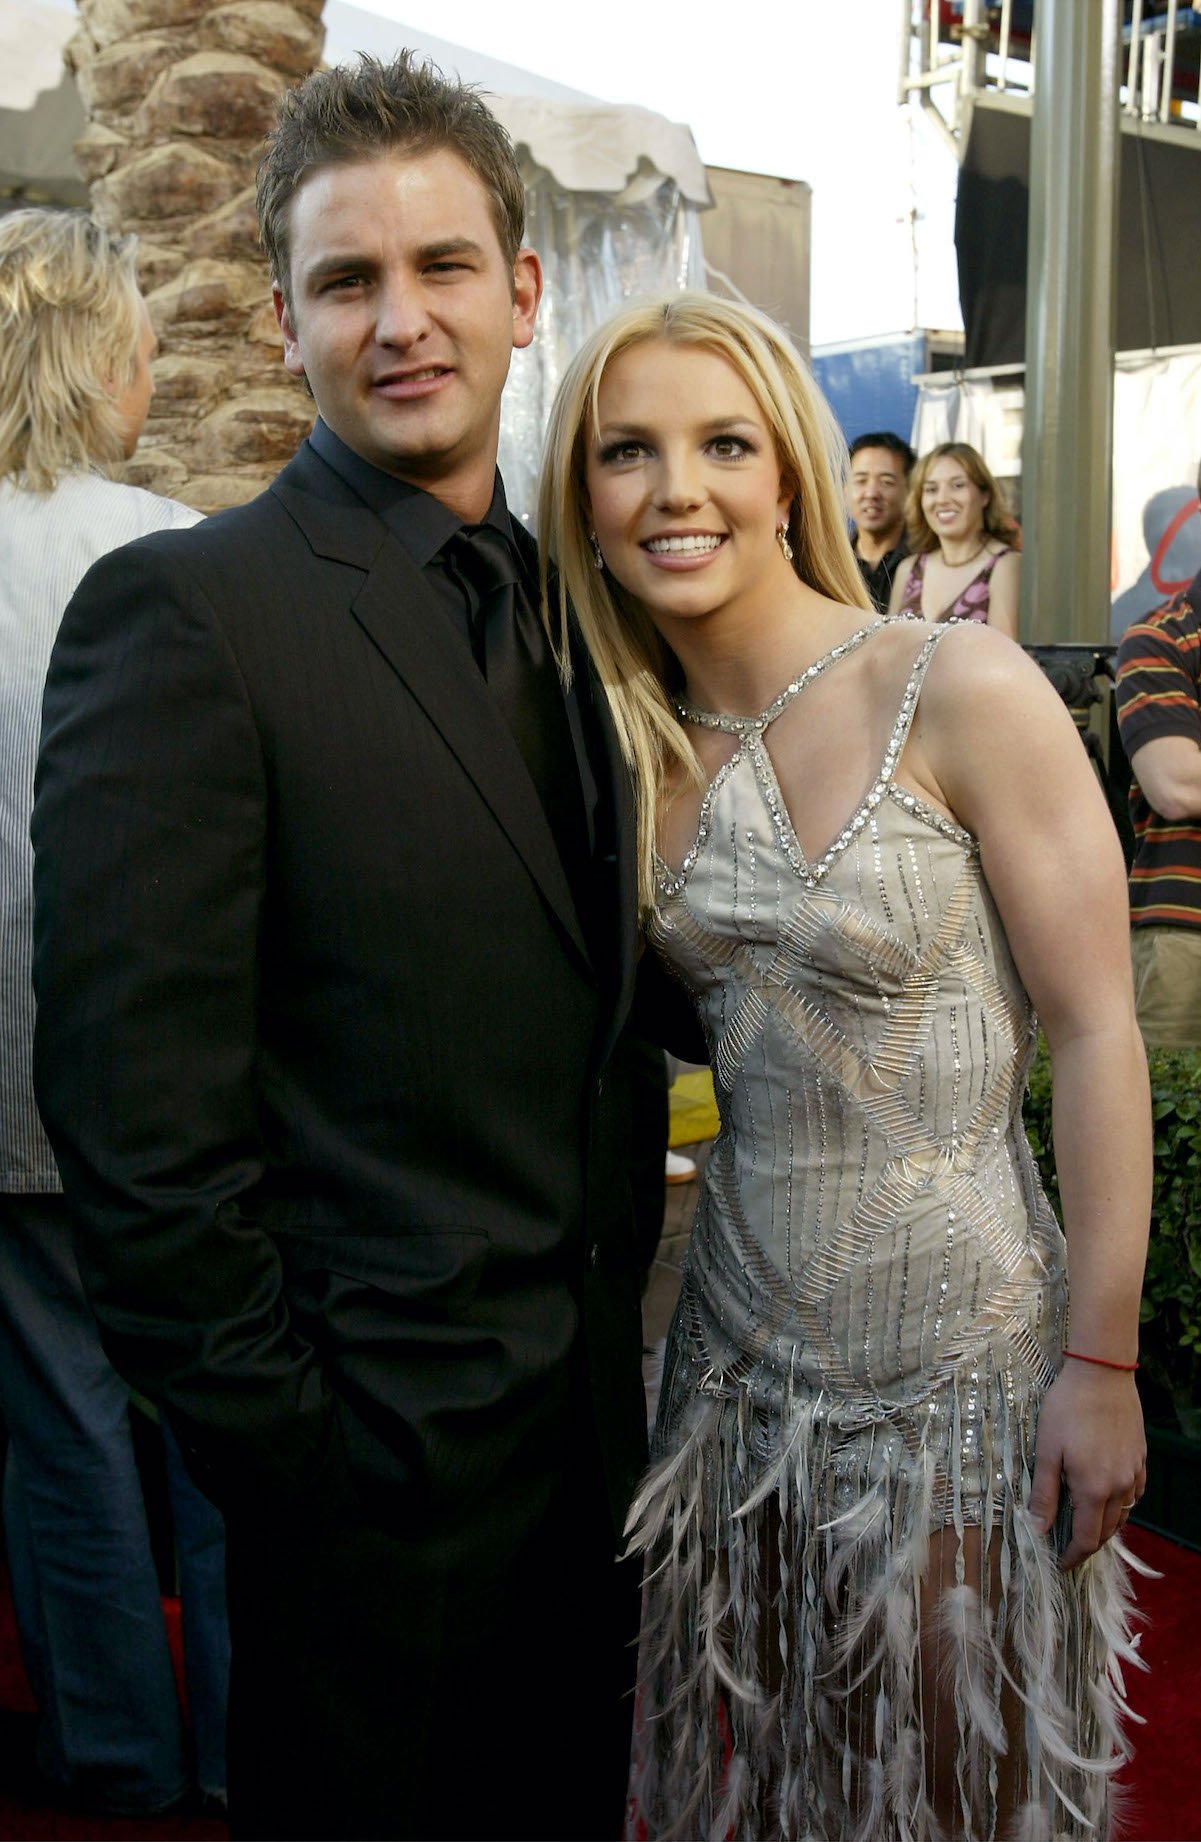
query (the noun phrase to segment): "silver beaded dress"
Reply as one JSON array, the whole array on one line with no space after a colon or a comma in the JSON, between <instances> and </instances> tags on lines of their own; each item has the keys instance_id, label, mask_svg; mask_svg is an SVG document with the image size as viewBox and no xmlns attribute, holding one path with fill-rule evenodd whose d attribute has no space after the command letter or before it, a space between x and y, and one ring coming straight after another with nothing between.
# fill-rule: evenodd
<instances>
[{"instance_id":1,"label":"silver beaded dress","mask_svg":"<svg viewBox=\"0 0 1201 1842\"><path fill-rule=\"evenodd\" d=\"M915 635L912 665L877 778L824 855L805 861L768 753L771 727L812 682L882 630L876 621L817 662L752 721L681 709L687 721L728 731L736 748L705 793L696 839L677 873L661 863L652 942L693 994L709 1040L722 1129L710 1152L667 1351L651 1470L631 1514L632 1545L648 1557L635 1804L649 1837L788 1842L1058 1841L1106 1835L1111 1773L1123 1754L1121 1660L1132 1660L1126 1561L1116 1540L1068 1576L1026 1514L1039 1401L1057 1372L1066 1299L1064 1239L1041 1190L1021 1124L1021 1102L1037 1028L969 834L894 780L929 661L946 628ZM953 1758L955 1811L940 1828L927 1787Z\"/></svg>"}]
</instances>

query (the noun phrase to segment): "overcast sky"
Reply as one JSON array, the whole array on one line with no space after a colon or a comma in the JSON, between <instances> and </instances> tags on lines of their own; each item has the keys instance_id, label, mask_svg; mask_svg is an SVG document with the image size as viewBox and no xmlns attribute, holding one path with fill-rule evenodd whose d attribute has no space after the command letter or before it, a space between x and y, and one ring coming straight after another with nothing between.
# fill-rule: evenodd
<instances>
[{"instance_id":1,"label":"overcast sky","mask_svg":"<svg viewBox=\"0 0 1201 1842\"><path fill-rule=\"evenodd\" d=\"M818 345L918 326L960 327L952 236L956 163L929 125L896 104L904 0L742 0L718 10L652 0L608 0L585 9L564 0L524 0L510 8L491 0L354 0L365 11L514 64L610 103L637 103L690 126L704 162L806 180L813 189L811 340ZM331 30L326 55L337 58L356 48Z\"/></svg>"}]
</instances>

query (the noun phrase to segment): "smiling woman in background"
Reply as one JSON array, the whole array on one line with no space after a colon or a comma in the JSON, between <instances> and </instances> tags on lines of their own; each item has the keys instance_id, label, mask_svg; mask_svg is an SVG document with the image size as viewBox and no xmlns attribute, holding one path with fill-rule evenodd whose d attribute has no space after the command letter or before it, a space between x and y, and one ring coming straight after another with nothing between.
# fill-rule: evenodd
<instances>
[{"instance_id":1,"label":"smiling woman in background","mask_svg":"<svg viewBox=\"0 0 1201 1842\"><path fill-rule=\"evenodd\" d=\"M570 599L591 650L638 788L642 902L648 940L691 994L708 1037L722 1127L709 1157L666 1356L652 1468L631 1514L632 1544L647 1555L638 1801L652 1837L992 1842L1105 1836L1108 1774L1122 1756L1120 1658L1129 1658L1127 1579L1118 1533L1144 1485L1145 1444L1133 1372L1149 1199L1149 1103L1131 990L1124 868L1108 813L1067 711L1022 650L978 627L873 618L844 527L840 439L828 409L782 331L751 308L688 293L624 312L590 338L566 374L551 420L539 518L559 580L563 639ZM1038 1005L1051 1050L1066 1243L1040 1187L1021 1122Z\"/></svg>"},{"instance_id":2,"label":"smiling woman in background","mask_svg":"<svg viewBox=\"0 0 1201 1842\"><path fill-rule=\"evenodd\" d=\"M1016 641L1018 634L1020 558L1011 541L1015 529L1000 488L979 453L967 443L946 442L921 458L912 475L906 514L911 555L900 563L893 580L889 612L916 615L935 622L966 620L989 624Z\"/></svg>"}]
</instances>

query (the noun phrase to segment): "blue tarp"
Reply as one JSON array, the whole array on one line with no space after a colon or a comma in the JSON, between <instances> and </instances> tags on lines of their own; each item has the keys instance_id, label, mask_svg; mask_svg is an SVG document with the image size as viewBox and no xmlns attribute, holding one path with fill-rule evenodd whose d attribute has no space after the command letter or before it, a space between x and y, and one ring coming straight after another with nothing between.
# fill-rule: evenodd
<instances>
[{"instance_id":1,"label":"blue tarp","mask_svg":"<svg viewBox=\"0 0 1201 1842\"><path fill-rule=\"evenodd\" d=\"M894 336L872 345L857 346L813 355L812 365L816 380L834 410L849 443L862 433L891 430L908 440L912 426L918 393L912 378L926 369L926 340L921 332Z\"/></svg>"}]
</instances>

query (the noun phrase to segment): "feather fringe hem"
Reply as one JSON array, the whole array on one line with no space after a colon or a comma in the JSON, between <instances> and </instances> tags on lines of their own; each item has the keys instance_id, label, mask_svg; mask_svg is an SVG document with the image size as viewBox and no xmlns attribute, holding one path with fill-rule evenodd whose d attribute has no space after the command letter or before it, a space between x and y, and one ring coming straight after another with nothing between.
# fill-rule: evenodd
<instances>
[{"instance_id":1,"label":"feather fringe hem","mask_svg":"<svg viewBox=\"0 0 1201 1842\"><path fill-rule=\"evenodd\" d=\"M1123 1665L1138 1664L1127 1554L1117 1539L1068 1575L1027 1513L1038 1389L1006 1369L994 1375L966 1446L952 1379L948 1410L845 1428L829 1395L793 1400L774 1416L754 1407L746 1390L714 1382L685 1409L674 1450L652 1468L629 1516L630 1547L647 1558L633 1803L654 1842L943 1842L1102 1842L1109 1831L1110 1777L1125 1759Z\"/></svg>"}]
</instances>

